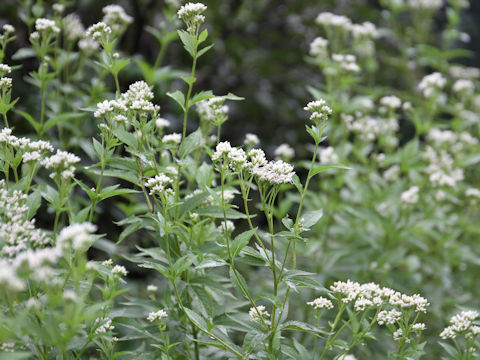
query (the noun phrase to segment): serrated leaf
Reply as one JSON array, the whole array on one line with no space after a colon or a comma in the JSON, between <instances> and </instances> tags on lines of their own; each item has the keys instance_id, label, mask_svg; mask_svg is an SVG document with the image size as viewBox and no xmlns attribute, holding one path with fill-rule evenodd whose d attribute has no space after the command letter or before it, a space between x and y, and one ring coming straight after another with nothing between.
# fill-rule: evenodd
<instances>
[{"instance_id":1,"label":"serrated leaf","mask_svg":"<svg viewBox=\"0 0 480 360\"><path fill-rule=\"evenodd\" d=\"M254 234L256 232L257 228L256 228L249 230L242 233L236 236L234 240L232 242L230 247L231 249L232 257L235 258L245 247L249 242L251 238Z\"/></svg>"},{"instance_id":2,"label":"serrated leaf","mask_svg":"<svg viewBox=\"0 0 480 360\"><path fill-rule=\"evenodd\" d=\"M178 30L177 32L187 52L193 57L195 57L195 45L194 41L195 41L191 34L184 30Z\"/></svg>"},{"instance_id":3,"label":"serrated leaf","mask_svg":"<svg viewBox=\"0 0 480 360\"><path fill-rule=\"evenodd\" d=\"M168 92L167 91L167 96L168 96L175 100L181 107L185 112L185 97L183 93L180 91L178 90L172 93Z\"/></svg>"},{"instance_id":4,"label":"serrated leaf","mask_svg":"<svg viewBox=\"0 0 480 360\"><path fill-rule=\"evenodd\" d=\"M210 44L212 45L209 45L205 47L198 51L197 56L197 58L201 57L204 54L212 48L213 48L214 44Z\"/></svg>"}]
</instances>

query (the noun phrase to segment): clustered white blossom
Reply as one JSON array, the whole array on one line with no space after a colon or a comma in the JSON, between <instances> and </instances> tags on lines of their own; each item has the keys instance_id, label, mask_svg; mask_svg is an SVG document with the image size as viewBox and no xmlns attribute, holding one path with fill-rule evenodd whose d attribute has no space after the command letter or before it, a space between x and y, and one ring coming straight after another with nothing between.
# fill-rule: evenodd
<instances>
[{"instance_id":1,"label":"clustered white blossom","mask_svg":"<svg viewBox=\"0 0 480 360\"><path fill-rule=\"evenodd\" d=\"M166 311L162 309L155 312L150 312L148 315L147 320L151 322L158 321L160 321L168 317L168 315Z\"/></svg>"},{"instance_id":2,"label":"clustered white blossom","mask_svg":"<svg viewBox=\"0 0 480 360\"><path fill-rule=\"evenodd\" d=\"M435 72L431 74L424 77L418 85L418 90L422 93L424 97L429 98L438 93L442 89L443 89L446 84L446 80L440 72Z\"/></svg>"},{"instance_id":3,"label":"clustered white blossom","mask_svg":"<svg viewBox=\"0 0 480 360\"><path fill-rule=\"evenodd\" d=\"M116 5L106 5L102 10L104 14L102 21L104 23L111 27L115 31L119 31L124 30L125 26L133 22L133 18L126 13L122 6Z\"/></svg>"},{"instance_id":4,"label":"clustered white blossom","mask_svg":"<svg viewBox=\"0 0 480 360\"><path fill-rule=\"evenodd\" d=\"M106 321L95 330L95 334L102 334L115 329L115 326L112 325L112 320L108 318L104 319L97 318L95 321L96 324L101 323L99 322Z\"/></svg>"},{"instance_id":5,"label":"clustered white blossom","mask_svg":"<svg viewBox=\"0 0 480 360\"><path fill-rule=\"evenodd\" d=\"M465 193L465 194L467 197L480 199L480 189L474 188L468 188Z\"/></svg>"},{"instance_id":6,"label":"clustered white blossom","mask_svg":"<svg viewBox=\"0 0 480 360\"><path fill-rule=\"evenodd\" d=\"M37 18L35 22L35 30L39 32L44 32L46 33L50 32L54 33L58 33L60 32L60 28L56 26L55 21L49 19L41 18Z\"/></svg>"},{"instance_id":7,"label":"clustered white blossom","mask_svg":"<svg viewBox=\"0 0 480 360\"><path fill-rule=\"evenodd\" d=\"M387 144L395 147L398 141L395 134L399 127L397 118L392 117L384 119L366 115L360 112L356 112L354 115L346 114L342 114L341 117L347 129L359 135L362 141L366 141L370 142L382 137Z\"/></svg>"},{"instance_id":8,"label":"clustered white blossom","mask_svg":"<svg viewBox=\"0 0 480 360\"><path fill-rule=\"evenodd\" d=\"M313 101L312 101L307 104L304 108L304 110L305 110L312 113L309 119L315 122L324 121L328 120L329 117L332 113L332 109L328 106L326 104L325 100L321 99Z\"/></svg>"},{"instance_id":9,"label":"clustered white blossom","mask_svg":"<svg viewBox=\"0 0 480 360\"><path fill-rule=\"evenodd\" d=\"M66 180L72 178L74 174L75 169L74 164L78 163L81 159L77 156L71 153L61 150L57 150L56 154L44 159L41 164L46 168L53 171L49 176L54 179L59 178Z\"/></svg>"},{"instance_id":10,"label":"clustered white blossom","mask_svg":"<svg viewBox=\"0 0 480 360\"><path fill-rule=\"evenodd\" d=\"M429 161L428 170L430 182L435 186L447 186L455 189L457 182L464 180L464 174L463 169L453 167L454 160L444 149L438 152L428 145L423 156Z\"/></svg>"},{"instance_id":11,"label":"clustered white blossom","mask_svg":"<svg viewBox=\"0 0 480 360\"><path fill-rule=\"evenodd\" d=\"M475 86L473 82L471 80L467 79L459 79L453 84L452 89L454 92L459 93L463 93L471 95L475 90Z\"/></svg>"},{"instance_id":12,"label":"clustered white blossom","mask_svg":"<svg viewBox=\"0 0 480 360\"><path fill-rule=\"evenodd\" d=\"M358 72L360 71L360 67L357 63L357 59L355 55L349 54L344 55L342 54L332 54L332 60L336 63L339 68L348 72Z\"/></svg>"},{"instance_id":13,"label":"clustered white blossom","mask_svg":"<svg viewBox=\"0 0 480 360\"><path fill-rule=\"evenodd\" d=\"M363 307L366 300L370 301L370 306L381 306L384 302L392 306L396 306L401 309L414 308L414 312L426 312L426 308L430 305L426 299L417 294L410 296L385 287L381 287L374 283L362 284L348 280L346 282L338 281L329 287L335 294L340 296L340 301L346 304L361 300L361 307Z\"/></svg>"},{"instance_id":14,"label":"clustered white blossom","mask_svg":"<svg viewBox=\"0 0 480 360\"><path fill-rule=\"evenodd\" d=\"M257 145L261 142L256 134L248 133L245 136L244 145L252 147Z\"/></svg>"},{"instance_id":15,"label":"clustered white blossom","mask_svg":"<svg viewBox=\"0 0 480 360\"><path fill-rule=\"evenodd\" d=\"M116 277L128 276L127 275L128 273L125 267L121 265L115 265L111 271L112 275L113 275Z\"/></svg>"},{"instance_id":16,"label":"clustered white blossom","mask_svg":"<svg viewBox=\"0 0 480 360\"><path fill-rule=\"evenodd\" d=\"M3 128L0 134L0 143L2 143L11 146L17 152L16 155L21 155L23 162L36 161L41 159L47 153L53 151L53 146L49 142L41 140L33 141L25 137L19 138L13 135L12 134L12 130L9 128Z\"/></svg>"},{"instance_id":17,"label":"clustered white blossom","mask_svg":"<svg viewBox=\"0 0 480 360\"><path fill-rule=\"evenodd\" d=\"M182 135L178 133L171 133L173 134L168 134L163 136L162 138L162 142L168 144L168 143L172 144L177 145L181 143Z\"/></svg>"},{"instance_id":18,"label":"clustered white blossom","mask_svg":"<svg viewBox=\"0 0 480 360\"><path fill-rule=\"evenodd\" d=\"M9 65L5 64L0 64L0 76L2 76L11 72L11 67Z\"/></svg>"},{"instance_id":19,"label":"clustered white blossom","mask_svg":"<svg viewBox=\"0 0 480 360\"><path fill-rule=\"evenodd\" d=\"M158 196L166 194L172 195L174 191L170 188L168 188L169 185L173 183L173 179L168 176L164 174L159 174L149 179L145 182L145 187L149 188L150 190L150 195L158 195Z\"/></svg>"},{"instance_id":20,"label":"clustered white blossom","mask_svg":"<svg viewBox=\"0 0 480 360\"><path fill-rule=\"evenodd\" d=\"M94 240L92 235L96 230L96 226L90 223L86 222L81 224L73 224L68 227L62 229L57 238L57 244L61 247L63 251L69 251L70 248L76 251L86 251L90 246Z\"/></svg>"},{"instance_id":21,"label":"clustered white blossom","mask_svg":"<svg viewBox=\"0 0 480 360\"><path fill-rule=\"evenodd\" d=\"M93 25L92 25L88 28L86 32L86 36L96 41L100 42L108 38L111 33L112 33L112 29L106 24L103 22L99 22Z\"/></svg>"},{"instance_id":22,"label":"clustered white blossom","mask_svg":"<svg viewBox=\"0 0 480 360\"><path fill-rule=\"evenodd\" d=\"M35 228L35 219L28 220L28 207L26 206L27 196L22 192L18 190L8 191L4 180L0 180L0 239L3 239L4 243L1 253L13 258L19 253L28 249L42 247L50 243L51 239L42 231Z\"/></svg>"},{"instance_id":23,"label":"clustered white blossom","mask_svg":"<svg viewBox=\"0 0 480 360\"><path fill-rule=\"evenodd\" d=\"M166 119L162 118L159 118L155 120L155 124L157 128L157 129L162 130L170 126L170 121Z\"/></svg>"},{"instance_id":24,"label":"clustered white blossom","mask_svg":"<svg viewBox=\"0 0 480 360\"><path fill-rule=\"evenodd\" d=\"M320 162L325 164L326 163L338 163L339 159L338 155L335 152L333 147L330 146L319 150L319 154Z\"/></svg>"},{"instance_id":25,"label":"clustered white blossom","mask_svg":"<svg viewBox=\"0 0 480 360\"><path fill-rule=\"evenodd\" d=\"M313 308L317 310L322 309L332 309L333 307L333 303L329 300L323 297L319 297L310 302L307 302L307 305L309 305L313 307Z\"/></svg>"},{"instance_id":26,"label":"clustered white blossom","mask_svg":"<svg viewBox=\"0 0 480 360\"><path fill-rule=\"evenodd\" d=\"M64 17L62 21L63 23L63 27L65 36L68 40L73 41L82 38L85 32L85 29L80 18L77 14L73 13Z\"/></svg>"},{"instance_id":27,"label":"clustered white blossom","mask_svg":"<svg viewBox=\"0 0 480 360\"><path fill-rule=\"evenodd\" d=\"M78 42L78 46L80 50L87 54L90 54L94 52L99 49L100 45L99 42L91 38L87 37L82 39Z\"/></svg>"},{"instance_id":28,"label":"clustered white blossom","mask_svg":"<svg viewBox=\"0 0 480 360\"><path fill-rule=\"evenodd\" d=\"M480 326L474 324L474 322L479 316L478 312L469 310L470 311L463 311L458 314L454 315L450 320L450 325L443 330L440 334L441 339L455 339L458 335L462 335L467 338L472 338L480 333Z\"/></svg>"},{"instance_id":29,"label":"clustered white blossom","mask_svg":"<svg viewBox=\"0 0 480 360\"><path fill-rule=\"evenodd\" d=\"M184 5L178 10L177 14L179 19L183 21L187 26L187 30L190 32L195 32L198 27L205 21L205 16L201 15L208 7L201 3L191 3L191 2Z\"/></svg>"},{"instance_id":30,"label":"clustered white blossom","mask_svg":"<svg viewBox=\"0 0 480 360\"><path fill-rule=\"evenodd\" d=\"M406 5L410 8L416 10L423 10L421 9L428 10L437 10L442 7L443 3L443 0L407 0Z\"/></svg>"},{"instance_id":31,"label":"clustered white blossom","mask_svg":"<svg viewBox=\"0 0 480 360\"><path fill-rule=\"evenodd\" d=\"M327 54L328 40L321 37L317 37L311 42L310 47L309 54L314 57L323 57Z\"/></svg>"},{"instance_id":32,"label":"clustered white blossom","mask_svg":"<svg viewBox=\"0 0 480 360\"><path fill-rule=\"evenodd\" d=\"M284 143L284 144L279 145L274 151L274 156L275 154L276 158L290 159L294 157L295 155L295 150L287 144Z\"/></svg>"},{"instance_id":33,"label":"clustered white blossom","mask_svg":"<svg viewBox=\"0 0 480 360\"><path fill-rule=\"evenodd\" d=\"M197 107L197 111L201 119L214 124L220 124L226 121L229 109L228 105L224 105L225 99L224 97L214 97L209 99L198 102L196 106Z\"/></svg>"},{"instance_id":34,"label":"clustered white blossom","mask_svg":"<svg viewBox=\"0 0 480 360\"><path fill-rule=\"evenodd\" d=\"M402 104L401 99L395 96L391 95L389 96L385 96L380 99L380 104L390 109L395 109L400 108Z\"/></svg>"},{"instance_id":35,"label":"clustered white blossom","mask_svg":"<svg viewBox=\"0 0 480 360\"><path fill-rule=\"evenodd\" d=\"M271 315L266 310L265 306L261 305L260 306L252 307L250 308L249 313L249 314L251 321L257 322L261 322L262 317L263 318L267 318Z\"/></svg>"},{"instance_id":36,"label":"clustered white blossom","mask_svg":"<svg viewBox=\"0 0 480 360\"><path fill-rule=\"evenodd\" d=\"M419 188L418 186L414 186L403 192L400 196L400 202L406 204L414 204L418 202L419 198Z\"/></svg>"},{"instance_id":37,"label":"clustered white blossom","mask_svg":"<svg viewBox=\"0 0 480 360\"><path fill-rule=\"evenodd\" d=\"M151 284L147 286L147 290L149 293L153 293L157 291L158 289L159 288L155 285Z\"/></svg>"},{"instance_id":38,"label":"clustered white blossom","mask_svg":"<svg viewBox=\"0 0 480 360\"><path fill-rule=\"evenodd\" d=\"M229 220L225 221L227 222L223 221L221 223L217 229L219 232L227 234L227 233L231 233L235 230L235 226L233 222Z\"/></svg>"},{"instance_id":39,"label":"clustered white blossom","mask_svg":"<svg viewBox=\"0 0 480 360\"><path fill-rule=\"evenodd\" d=\"M458 134L450 130L443 130L436 128L432 128L427 134L427 139L437 147L444 147L449 150L453 152L457 152L467 147L473 146L478 144L478 139L474 137L467 132L462 132Z\"/></svg>"},{"instance_id":40,"label":"clustered white blossom","mask_svg":"<svg viewBox=\"0 0 480 360\"><path fill-rule=\"evenodd\" d=\"M347 31L349 30L352 24L351 20L347 17L342 15L338 15L328 12L324 12L319 14L315 20L317 24L322 25L327 27L331 27L344 30Z\"/></svg>"}]
</instances>

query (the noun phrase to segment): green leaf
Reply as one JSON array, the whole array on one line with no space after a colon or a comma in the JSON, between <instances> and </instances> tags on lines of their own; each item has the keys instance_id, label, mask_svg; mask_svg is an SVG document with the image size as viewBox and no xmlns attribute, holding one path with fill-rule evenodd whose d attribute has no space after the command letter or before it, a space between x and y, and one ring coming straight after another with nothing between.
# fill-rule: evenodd
<instances>
[{"instance_id":1,"label":"green leaf","mask_svg":"<svg viewBox=\"0 0 480 360\"><path fill-rule=\"evenodd\" d=\"M35 215L37 211L41 204L41 193L39 189L37 188L36 190L31 193L28 197L26 202L26 206L28 207L27 217L28 219L32 219Z\"/></svg>"},{"instance_id":2,"label":"green leaf","mask_svg":"<svg viewBox=\"0 0 480 360\"><path fill-rule=\"evenodd\" d=\"M324 210L320 209L318 210L310 211L306 213L302 216L303 222L303 227L305 228L309 228L316 224L321 218L323 215L323 211Z\"/></svg>"},{"instance_id":3,"label":"green leaf","mask_svg":"<svg viewBox=\"0 0 480 360\"><path fill-rule=\"evenodd\" d=\"M203 330L208 332L208 329L206 321L198 314L194 311L190 309L185 307L184 309L188 317L193 323L194 325Z\"/></svg>"},{"instance_id":4,"label":"green leaf","mask_svg":"<svg viewBox=\"0 0 480 360\"><path fill-rule=\"evenodd\" d=\"M35 121L31 115L25 112L18 110L14 110L14 112L18 114L24 118L30 123L37 133L40 131L41 127L41 125Z\"/></svg>"},{"instance_id":5,"label":"green leaf","mask_svg":"<svg viewBox=\"0 0 480 360\"><path fill-rule=\"evenodd\" d=\"M195 40L192 35L188 32L184 30L178 30L177 32L187 52L193 57L195 57L195 44L194 42Z\"/></svg>"},{"instance_id":6,"label":"green leaf","mask_svg":"<svg viewBox=\"0 0 480 360\"><path fill-rule=\"evenodd\" d=\"M205 47L199 51L198 50L197 57L197 58L201 57L204 54L211 49L214 45L215 44L210 44L212 45L209 45Z\"/></svg>"},{"instance_id":7,"label":"green leaf","mask_svg":"<svg viewBox=\"0 0 480 360\"><path fill-rule=\"evenodd\" d=\"M232 241L231 246L232 257L235 258L243 249L249 242L251 237L253 236L257 229L258 228L254 228L254 229L249 230L242 233L236 236L234 240Z\"/></svg>"},{"instance_id":8,"label":"green leaf","mask_svg":"<svg viewBox=\"0 0 480 360\"><path fill-rule=\"evenodd\" d=\"M223 98L228 99L226 100L239 101L243 101L245 98L237 96L236 95L232 93L228 93L228 94L223 96Z\"/></svg>"},{"instance_id":9,"label":"green leaf","mask_svg":"<svg viewBox=\"0 0 480 360\"><path fill-rule=\"evenodd\" d=\"M113 129L113 132L116 137L125 144L132 148L137 149L138 147L138 141L134 134L128 132L122 128L115 128L117 129Z\"/></svg>"},{"instance_id":10,"label":"green leaf","mask_svg":"<svg viewBox=\"0 0 480 360\"><path fill-rule=\"evenodd\" d=\"M195 77L191 76L185 77L183 76L179 77L189 85L193 85L195 83L196 79Z\"/></svg>"},{"instance_id":11,"label":"green leaf","mask_svg":"<svg viewBox=\"0 0 480 360\"><path fill-rule=\"evenodd\" d=\"M209 99L214 97L214 95L211 90L207 90L209 91L202 91L194 95L190 101L190 106L195 104L198 102Z\"/></svg>"},{"instance_id":12,"label":"green leaf","mask_svg":"<svg viewBox=\"0 0 480 360\"><path fill-rule=\"evenodd\" d=\"M118 184L116 185L110 186L103 189L102 190L98 196L99 201L115 196L128 194L133 193L138 193L139 191L132 189L128 189L124 188L120 189L117 189L119 185Z\"/></svg>"},{"instance_id":13,"label":"green leaf","mask_svg":"<svg viewBox=\"0 0 480 360\"><path fill-rule=\"evenodd\" d=\"M68 113L64 113L49 119L44 125L43 130L45 132L49 130L50 128L59 123L68 120L84 117L85 115L84 113L70 112Z\"/></svg>"},{"instance_id":14,"label":"green leaf","mask_svg":"<svg viewBox=\"0 0 480 360\"><path fill-rule=\"evenodd\" d=\"M247 285L245 280L241 274L240 274L237 270L236 275L234 271L230 266L229 273L230 279L232 283L237 290L238 291L246 297L248 297L248 294L242 289L247 289Z\"/></svg>"},{"instance_id":15,"label":"green leaf","mask_svg":"<svg viewBox=\"0 0 480 360\"><path fill-rule=\"evenodd\" d=\"M312 171L310 175L312 177L319 173L329 169L334 169L351 170L351 168L344 165L338 164L321 164L323 165L316 166Z\"/></svg>"},{"instance_id":16,"label":"green leaf","mask_svg":"<svg viewBox=\"0 0 480 360\"><path fill-rule=\"evenodd\" d=\"M200 33L200 34L198 38L198 42L199 44L203 42L207 39L208 35L208 30L206 29L204 30Z\"/></svg>"},{"instance_id":17,"label":"green leaf","mask_svg":"<svg viewBox=\"0 0 480 360\"><path fill-rule=\"evenodd\" d=\"M185 97L183 93L178 90L173 93L167 92L167 96L168 96L175 100L181 107L185 112Z\"/></svg>"},{"instance_id":18,"label":"green leaf","mask_svg":"<svg viewBox=\"0 0 480 360\"><path fill-rule=\"evenodd\" d=\"M202 146L202 133L200 128L194 132L188 135L186 138L184 143L183 156L187 156L188 155L201 146Z\"/></svg>"},{"instance_id":19,"label":"green leaf","mask_svg":"<svg viewBox=\"0 0 480 360\"><path fill-rule=\"evenodd\" d=\"M111 72L117 74L130 63L130 59L124 59L126 60L116 61L115 62L111 69Z\"/></svg>"},{"instance_id":20,"label":"green leaf","mask_svg":"<svg viewBox=\"0 0 480 360\"><path fill-rule=\"evenodd\" d=\"M175 263L173 267L174 276L178 276L181 274L191 266L195 259L194 255L188 254L178 259Z\"/></svg>"}]
</instances>

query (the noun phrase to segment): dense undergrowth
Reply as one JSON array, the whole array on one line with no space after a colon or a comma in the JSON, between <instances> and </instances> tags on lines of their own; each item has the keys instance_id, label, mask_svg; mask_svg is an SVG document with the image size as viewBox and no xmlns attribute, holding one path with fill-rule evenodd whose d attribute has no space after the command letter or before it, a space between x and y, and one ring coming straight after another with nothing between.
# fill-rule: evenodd
<instances>
[{"instance_id":1,"label":"dense undergrowth","mask_svg":"<svg viewBox=\"0 0 480 360\"><path fill-rule=\"evenodd\" d=\"M25 0L17 5L24 29L3 25L0 41L0 164L3 175L0 185L0 359L346 359L474 359L478 357L478 290L476 274L479 264L479 209L479 69L466 67L458 62L469 53L455 46L469 37L458 29L462 13L469 3L459 0L381 1L381 20L375 24L324 11L307 27L315 36L302 66L310 66L320 80L305 85L311 96L297 113L296 128L307 133L309 144L289 144L282 138L272 153L261 150L261 139L253 133L239 134L228 141L221 135L232 105L241 113L244 97L204 89L197 73L206 55L217 51L209 34L209 11L205 4L166 1L160 26L147 28L160 47L154 62L120 50L133 19L119 4L104 7L102 21L86 28L67 4ZM190 70L164 65L165 55L173 43L181 43L192 64ZM444 31L436 35L433 18L442 9L447 16ZM10 52L26 29L30 45ZM402 84L384 85L389 74L401 74ZM16 86L29 89L16 97ZM17 75L32 67L24 79ZM136 81L124 82L137 73ZM297 158L294 149L306 155Z\"/></svg>"}]
</instances>

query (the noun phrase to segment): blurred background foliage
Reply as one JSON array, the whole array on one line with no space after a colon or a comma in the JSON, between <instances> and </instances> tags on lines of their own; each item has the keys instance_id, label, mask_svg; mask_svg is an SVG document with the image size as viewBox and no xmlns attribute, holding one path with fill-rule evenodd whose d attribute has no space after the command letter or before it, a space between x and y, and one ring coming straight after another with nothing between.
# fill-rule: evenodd
<instances>
[{"instance_id":1,"label":"blurred background foliage","mask_svg":"<svg viewBox=\"0 0 480 360\"><path fill-rule=\"evenodd\" d=\"M224 136L236 144L240 144L245 133L252 132L258 134L266 151L271 150L280 143L288 143L301 153L305 151L303 144L308 139L303 126L305 116L303 109L304 102L311 97L306 86L316 86L323 81L319 70L305 61L310 42L319 34L319 26L314 24L315 17L324 10L348 16L355 22L371 21L381 29L384 24L382 9L378 1L369 0L321 0L244 0L240 1L220 0L207 0L208 12L207 27L215 44L214 50L201 59L197 85L204 89L213 89L215 94L234 93L245 98L245 102L231 104L230 120L224 125ZM135 20L126 33L120 47L126 54L154 63L159 47L153 35L146 30L148 26L160 28L164 22L162 10L166 6L164 1L131 0L112 2L122 5ZM462 59L464 65L475 66L480 61L480 2L472 1L470 8L463 12L460 29L470 35L470 42L454 44L471 51L471 57ZM19 30L16 42L10 49L11 55L20 48L28 46L27 30L19 16L19 0L2 0L0 11L0 23L11 23ZM78 14L86 27L98 21L103 7L112 1L96 0L69 1L67 13L74 12ZM190 60L177 40L167 50L162 64L178 70L188 69ZM382 51L377 49L377 55L380 65L377 70L375 81L377 85L385 85L402 90L404 73L382 70ZM165 110L170 110L171 102L164 96L167 90L180 85L162 81L154 85L158 101ZM123 90L133 81L142 78L139 68L132 64L120 75ZM444 9L435 14L434 25L439 38L431 39L433 43L440 44L441 32L447 22ZM31 88L27 85L15 87L16 95L28 100ZM23 76L30 72L35 64L23 60ZM48 7L49 1L38 1Z\"/></svg>"}]
</instances>

